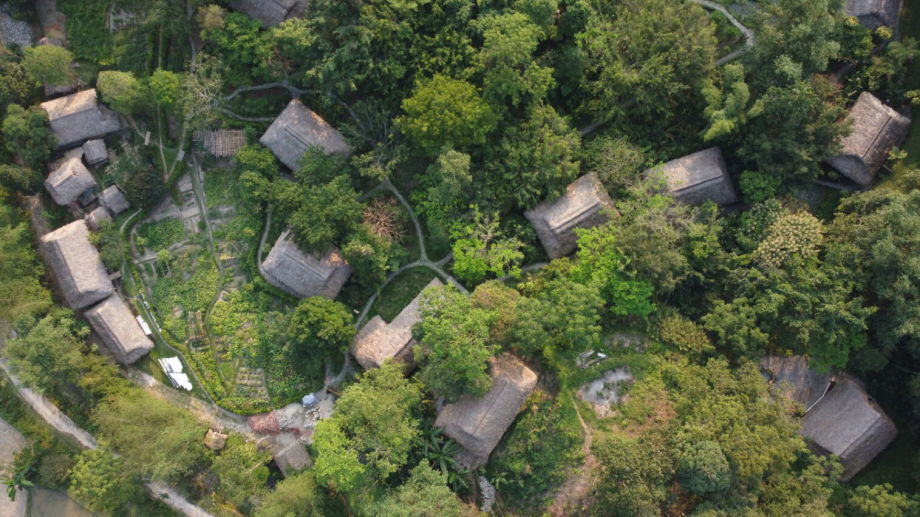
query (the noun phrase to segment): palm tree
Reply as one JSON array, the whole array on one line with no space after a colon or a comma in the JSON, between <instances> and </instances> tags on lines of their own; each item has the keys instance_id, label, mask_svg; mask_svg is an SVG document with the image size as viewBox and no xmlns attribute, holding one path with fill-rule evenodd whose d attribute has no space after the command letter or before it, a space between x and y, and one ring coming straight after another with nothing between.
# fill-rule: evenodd
<instances>
[{"instance_id":1,"label":"palm tree","mask_svg":"<svg viewBox=\"0 0 920 517\"><path fill-rule=\"evenodd\" d=\"M457 464L455 457L460 450L460 446L452 440L443 436L443 432L440 428L430 427L427 432L422 434L418 439L422 457L426 459L433 467L448 475L448 484L456 491L468 489L467 477L468 471Z\"/></svg>"}]
</instances>

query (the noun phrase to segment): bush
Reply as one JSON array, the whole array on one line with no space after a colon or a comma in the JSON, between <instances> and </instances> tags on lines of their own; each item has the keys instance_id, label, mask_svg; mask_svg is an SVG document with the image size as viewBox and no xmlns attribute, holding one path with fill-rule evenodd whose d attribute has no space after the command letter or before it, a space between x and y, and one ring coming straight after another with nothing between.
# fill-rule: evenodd
<instances>
[{"instance_id":1,"label":"bush","mask_svg":"<svg viewBox=\"0 0 920 517\"><path fill-rule=\"evenodd\" d=\"M739 185L744 201L751 204L767 200L775 197L782 183L782 179L780 176L756 171L745 171L740 174Z\"/></svg>"}]
</instances>

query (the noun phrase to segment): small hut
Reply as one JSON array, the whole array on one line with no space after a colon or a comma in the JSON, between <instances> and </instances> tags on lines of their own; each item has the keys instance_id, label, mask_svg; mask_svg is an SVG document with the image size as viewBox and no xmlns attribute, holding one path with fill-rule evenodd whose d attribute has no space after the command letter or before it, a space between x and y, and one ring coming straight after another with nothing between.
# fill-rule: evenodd
<instances>
[{"instance_id":1,"label":"small hut","mask_svg":"<svg viewBox=\"0 0 920 517\"><path fill-rule=\"evenodd\" d=\"M801 420L800 432L817 452L824 454L833 454L839 457L844 467L842 478L846 482L866 466L892 442L897 434L897 429L881 408L866 394L863 384L856 378L846 373L822 374L808 369L806 359L799 357L768 357L761 362L761 367L768 372L783 394L802 404L805 412Z\"/></svg>"},{"instance_id":2,"label":"small hut","mask_svg":"<svg viewBox=\"0 0 920 517\"><path fill-rule=\"evenodd\" d=\"M297 99L293 99L274 121L260 139L260 143L269 148L284 165L293 170L298 169L303 156L310 147L319 147L328 153L347 153L349 148L343 136L315 113L307 108Z\"/></svg>"},{"instance_id":3,"label":"small hut","mask_svg":"<svg viewBox=\"0 0 920 517\"><path fill-rule=\"evenodd\" d=\"M716 146L671 161L661 166L650 169L645 172L646 177L661 184L676 200L689 204L698 204L711 200L719 205L728 205L738 202L738 197L732 185L721 150Z\"/></svg>"},{"instance_id":4,"label":"small hut","mask_svg":"<svg viewBox=\"0 0 920 517\"><path fill-rule=\"evenodd\" d=\"M89 241L89 231L85 221L78 220L47 234L41 238L41 243L45 250L46 257L68 305L74 309L81 309L109 297L113 292L113 286L95 248Z\"/></svg>"},{"instance_id":5,"label":"small hut","mask_svg":"<svg viewBox=\"0 0 920 517\"><path fill-rule=\"evenodd\" d=\"M850 16L856 17L861 24L872 30L885 26L894 29L898 27L898 21L902 3L901 0L847 0L846 7L846 13Z\"/></svg>"},{"instance_id":6,"label":"small hut","mask_svg":"<svg viewBox=\"0 0 920 517\"><path fill-rule=\"evenodd\" d=\"M105 107L97 104L96 89L89 89L45 102L40 105L48 114L51 128L57 140L58 148L68 148L81 143L88 139L99 138L122 129L123 125L119 115Z\"/></svg>"},{"instance_id":7,"label":"small hut","mask_svg":"<svg viewBox=\"0 0 920 517\"><path fill-rule=\"evenodd\" d=\"M108 211L103 206L99 206L87 214L86 214L84 218L92 231L98 231L104 224L112 222L112 218Z\"/></svg>"},{"instance_id":8,"label":"small hut","mask_svg":"<svg viewBox=\"0 0 920 517\"><path fill-rule=\"evenodd\" d=\"M852 131L842 142L841 154L827 160L829 165L858 184L865 186L871 183L878 171L887 159L888 152L906 137L910 124L910 120L884 104L870 92L862 92L848 115L852 122Z\"/></svg>"},{"instance_id":9,"label":"small hut","mask_svg":"<svg viewBox=\"0 0 920 517\"><path fill-rule=\"evenodd\" d=\"M100 197L100 201L101 205L108 209L114 217L128 209L130 204L121 189L115 185L112 185L104 189Z\"/></svg>"},{"instance_id":10,"label":"small hut","mask_svg":"<svg viewBox=\"0 0 920 517\"><path fill-rule=\"evenodd\" d=\"M612 200L596 175L592 173L581 177L567 187L565 194L556 199L542 202L524 214L534 227L549 257L553 259L567 255L575 250L577 237L575 232L576 228L589 228L602 224L608 220L611 212L615 210Z\"/></svg>"},{"instance_id":11,"label":"small hut","mask_svg":"<svg viewBox=\"0 0 920 517\"><path fill-rule=\"evenodd\" d=\"M108 151L104 140L100 138L86 141L82 146L83 156L84 159L89 166L95 166L105 162L108 160Z\"/></svg>"},{"instance_id":12,"label":"small hut","mask_svg":"<svg viewBox=\"0 0 920 517\"><path fill-rule=\"evenodd\" d=\"M435 425L443 430L446 435L463 447L457 458L458 462L472 469L486 464L491 453L515 418L536 385L537 375L518 359L508 354L491 359L491 368L492 386L485 396L477 398L470 395L464 395L456 402L445 406L438 414Z\"/></svg>"},{"instance_id":13,"label":"small hut","mask_svg":"<svg viewBox=\"0 0 920 517\"><path fill-rule=\"evenodd\" d=\"M120 294L116 293L104 301L85 311L84 315L93 328L113 354L118 362L124 365L132 364L152 350L154 345L141 328L130 308Z\"/></svg>"},{"instance_id":14,"label":"small hut","mask_svg":"<svg viewBox=\"0 0 920 517\"><path fill-rule=\"evenodd\" d=\"M261 22L264 26L269 27L277 25L287 19L302 16L307 4L307 0L229 0L228 5L233 9Z\"/></svg>"},{"instance_id":15,"label":"small hut","mask_svg":"<svg viewBox=\"0 0 920 517\"><path fill-rule=\"evenodd\" d=\"M304 254L291 239L289 230L280 236L266 258L261 265L260 269L267 282L292 295L301 298L321 296L331 299L335 298L351 274L351 268L337 250L331 250L321 258L313 254Z\"/></svg>"},{"instance_id":16,"label":"small hut","mask_svg":"<svg viewBox=\"0 0 920 517\"><path fill-rule=\"evenodd\" d=\"M306 448L305 444L298 439L288 434L281 434L274 438L274 450L273 459L276 465L285 477L288 477L312 466L312 460Z\"/></svg>"},{"instance_id":17,"label":"small hut","mask_svg":"<svg viewBox=\"0 0 920 517\"><path fill-rule=\"evenodd\" d=\"M386 359L392 359L408 364L414 364L413 353L412 349L415 342L412 335L412 327L421 320L420 308L421 292L389 323L385 322L381 316L374 316L359 332L352 343L351 352L365 370L380 367ZM435 277L424 289L444 285L439 279Z\"/></svg>"},{"instance_id":18,"label":"small hut","mask_svg":"<svg viewBox=\"0 0 920 517\"><path fill-rule=\"evenodd\" d=\"M95 180L78 156L67 159L46 178L44 185L55 202L60 205L68 205L74 202L85 192L96 185Z\"/></svg>"}]
</instances>

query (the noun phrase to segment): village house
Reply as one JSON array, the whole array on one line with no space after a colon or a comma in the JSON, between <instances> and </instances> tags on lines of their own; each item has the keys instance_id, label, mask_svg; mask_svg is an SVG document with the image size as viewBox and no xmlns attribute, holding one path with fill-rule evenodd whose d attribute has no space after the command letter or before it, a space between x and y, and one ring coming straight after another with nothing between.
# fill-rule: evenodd
<instances>
[{"instance_id":1,"label":"village house","mask_svg":"<svg viewBox=\"0 0 920 517\"><path fill-rule=\"evenodd\" d=\"M380 367L386 359L393 359L409 365L414 364L413 349L415 342L412 335L412 327L421 320L420 308L421 298L421 292L389 323L385 322L381 316L376 315L362 328L355 338L351 347L351 353L365 370ZM430 288L444 285L439 279L435 278L422 291Z\"/></svg>"},{"instance_id":2,"label":"village house","mask_svg":"<svg viewBox=\"0 0 920 517\"><path fill-rule=\"evenodd\" d=\"M84 218L91 231L98 231L104 224L113 222L110 212L101 206L97 206L97 207L85 215Z\"/></svg>"},{"instance_id":3,"label":"village house","mask_svg":"<svg viewBox=\"0 0 920 517\"><path fill-rule=\"evenodd\" d=\"M845 468L841 478L846 482L865 467L893 441L897 434L897 429L881 408L868 396L861 381L847 373L822 374L809 369L805 357L768 357L761 361L761 367L768 375L776 391L802 405L805 414L801 417L801 434L818 453L837 455Z\"/></svg>"},{"instance_id":4,"label":"village house","mask_svg":"<svg viewBox=\"0 0 920 517\"><path fill-rule=\"evenodd\" d=\"M97 103L96 89L89 89L39 104L48 114L51 129L57 140L58 149L68 148L84 142L85 140L99 138L122 129L123 125L120 115Z\"/></svg>"},{"instance_id":5,"label":"village house","mask_svg":"<svg viewBox=\"0 0 920 517\"><path fill-rule=\"evenodd\" d=\"M900 10L901 10L902 0L847 0L846 7L846 13L857 18L861 24L872 30L885 26L893 29L897 28Z\"/></svg>"},{"instance_id":6,"label":"village house","mask_svg":"<svg viewBox=\"0 0 920 517\"><path fill-rule=\"evenodd\" d=\"M457 457L458 463L472 469L486 464L490 455L514 420L536 385L537 375L517 358L509 355L502 355L491 360L490 375L492 379L492 388L482 397L474 397L468 394L461 396L457 402L446 405L438 414L435 425L443 430L445 435L457 442L463 448Z\"/></svg>"},{"instance_id":7,"label":"village house","mask_svg":"<svg viewBox=\"0 0 920 517\"><path fill-rule=\"evenodd\" d=\"M595 174L588 174L581 177L567 187L566 192L559 198L542 202L524 214L534 227L540 240L550 260L571 254L576 248L577 236L575 230L579 228L589 228L605 223L615 211L614 205L607 192Z\"/></svg>"},{"instance_id":8,"label":"village house","mask_svg":"<svg viewBox=\"0 0 920 517\"><path fill-rule=\"evenodd\" d=\"M350 150L343 136L315 113L307 108L297 99L292 99L287 106L273 122L260 139L260 143L271 150L282 163L292 170L297 170L304 155L310 147L320 147L327 153L346 153Z\"/></svg>"},{"instance_id":9,"label":"village house","mask_svg":"<svg viewBox=\"0 0 920 517\"><path fill-rule=\"evenodd\" d=\"M126 210L130 208L130 204L125 195L117 185L112 185L103 190L103 191L99 198L101 205L107 209L113 217L118 215Z\"/></svg>"},{"instance_id":10,"label":"village house","mask_svg":"<svg viewBox=\"0 0 920 517\"><path fill-rule=\"evenodd\" d=\"M261 22L264 26L269 27L277 25L289 18L301 17L307 5L307 0L228 0L229 7Z\"/></svg>"},{"instance_id":11,"label":"village house","mask_svg":"<svg viewBox=\"0 0 920 517\"><path fill-rule=\"evenodd\" d=\"M893 109L885 105L877 98L869 92L862 92L849 113L849 118L852 122L852 132L841 141L841 154L827 160L828 164L845 176L863 186L870 184L886 160L891 148L903 141L910 127L910 119L900 114Z\"/></svg>"},{"instance_id":12,"label":"village house","mask_svg":"<svg viewBox=\"0 0 920 517\"><path fill-rule=\"evenodd\" d=\"M154 344L140 326L130 308L120 294L116 293L107 299L85 311L84 315L98 335L113 354L118 362L124 365L132 364L148 353L154 348Z\"/></svg>"},{"instance_id":13,"label":"village house","mask_svg":"<svg viewBox=\"0 0 920 517\"><path fill-rule=\"evenodd\" d=\"M303 298L318 296L334 299L350 276L352 269L337 250L333 249L320 258L314 254L307 254L300 250L291 238L290 231L286 231L279 238L260 267L260 271L270 284L296 297Z\"/></svg>"},{"instance_id":14,"label":"village house","mask_svg":"<svg viewBox=\"0 0 920 517\"><path fill-rule=\"evenodd\" d=\"M89 242L89 231L85 221L79 219L41 237L41 242L50 266L68 306L74 309L82 309L111 296L114 291L112 283L95 247Z\"/></svg>"},{"instance_id":15,"label":"village house","mask_svg":"<svg viewBox=\"0 0 920 517\"><path fill-rule=\"evenodd\" d=\"M660 182L662 188L671 194L675 199L688 204L695 205L710 200L719 205L729 205L739 201L733 186L720 148L712 147L671 161L663 165L647 170L645 176L655 182Z\"/></svg>"},{"instance_id":16,"label":"village house","mask_svg":"<svg viewBox=\"0 0 920 517\"><path fill-rule=\"evenodd\" d=\"M65 206L77 201L84 192L96 186L96 182L94 178L77 155L66 159L53 171L49 174L44 183L46 189L57 204Z\"/></svg>"},{"instance_id":17,"label":"village house","mask_svg":"<svg viewBox=\"0 0 920 517\"><path fill-rule=\"evenodd\" d=\"M87 165L92 166L100 165L108 160L108 151L104 140L100 138L86 141L82 146L83 158Z\"/></svg>"}]
</instances>

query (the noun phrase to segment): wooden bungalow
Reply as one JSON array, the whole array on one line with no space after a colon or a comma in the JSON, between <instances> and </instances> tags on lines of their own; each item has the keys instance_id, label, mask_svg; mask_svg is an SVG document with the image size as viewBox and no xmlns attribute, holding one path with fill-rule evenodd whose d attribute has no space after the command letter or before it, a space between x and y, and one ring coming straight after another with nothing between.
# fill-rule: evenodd
<instances>
[{"instance_id":1,"label":"wooden bungalow","mask_svg":"<svg viewBox=\"0 0 920 517\"><path fill-rule=\"evenodd\" d=\"M590 228L608 221L615 208L606 190L595 174L587 174L569 185L562 196L553 200L543 201L524 214L534 227L541 242L549 257L553 259L567 255L575 251L577 238L575 230L579 228Z\"/></svg>"},{"instance_id":2,"label":"wooden bungalow","mask_svg":"<svg viewBox=\"0 0 920 517\"><path fill-rule=\"evenodd\" d=\"M298 169L303 156L310 147L320 147L327 153L346 153L350 150L343 136L314 112L305 107L299 99L293 99L274 121L260 139L260 143L270 149L282 163L292 170Z\"/></svg>"},{"instance_id":3,"label":"wooden bungalow","mask_svg":"<svg viewBox=\"0 0 920 517\"><path fill-rule=\"evenodd\" d=\"M721 150L717 147L712 147L674 160L663 165L648 170L644 173L649 180L657 182L676 199L687 204L700 204L710 199L719 205L728 205L738 202L738 197L731 182Z\"/></svg>"},{"instance_id":4,"label":"wooden bungalow","mask_svg":"<svg viewBox=\"0 0 920 517\"><path fill-rule=\"evenodd\" d=\"M841 154L827 160L829 165L858 184L865 186L870 184L886 160L890 149L900 143L906 136L910 126L910 119L900 114L893 109L885 105L877 98L869 92L862 92L849 113L849 117L852 122L852 132L841 142Z\"/></svg>"},{"instance_id":5,"label":"wooden bungalow","mask_svg":"<svg viewBox=\"0 0 920 517\"><path fill-rule=\"evenodd\" d=\"M108 211L103 206L98 206L94 209L85 215L84 218L89 228L93 231L98 231L105 223L112 223L113 219Z\"/></svg>"},{"instance_id":6,"label":"wooden bungalow","mask_svg":"<svg viewBox=\"0 0 920 517\"><path fill-rule=\"evenodd\" d=\"M68 205L78 200L83 193L96 185L95 179L83 163L80 158L75 156L64 160L46 179L44 183L46 189L57 204L62 205Z\"/></svg>"},{"instance_id":7,"label":"wooden bungalow","mask_svg":"<svg viewBox=\"0 0 920 517\"><path fill-rule=\"evenodd\" d=\"M86 141L82 146L83 157L87 165L94 166L104 163L108 160L108 151L104 140L100 138Z\"/></svg>"},{"instance_id":8,"label":"wooden bungalow","mask_svg":"<svg viewBox=\"0 0 920 517\"><path fill-rule=\"evenodd\" d=\"M104 301L85 311L84 315L93 328L113 354L118 362L124 365L132 364L148 353L154 348L154 344L142 329L128 305L119 293L115 293Z\"/></svg>"},{"instance_id":9,"label":"wooden bungalow","mask_svg":"<svg viewBox=\"0 0 920 517\"><path fill-rule=\"evenodd\" d=\"M292 240L289 230L280 236L260 267L262 274L269 283L296 297L303 298L318 296L334 299L350 276L352 269L341 256L338 250L331 250L322 257L302 252Z\"/></svg>"},{"instance_id":10,"label":"wooden bungalow","mask_svg":"<svg viewBox=\"0 0 920 517\"><path fill-rule=\"evenodd\" d=\"M108 209L112 216L116 216L130 208L130 204L125 195L117 185L112 185L103 190L100 196L100 204Z\"/></svg>"},{"instance_id":11,"label":"wooden bungalow","mask_svg":"<svg viewBox=\"0 0 920 517\"><path fill-rule=\"evenodd\" d=\"M110 279L96 249L89 241L89 231L85 221L78 220L47 234L40 239L45 252L46 258L67 303L72 309L82 309L111 296L114 290Z\"/></svg>"},{"instance_id":12,"label":"wooden bungalow","mask_svg":"<svg viewBox=\"0 0 920 517\"><path fill-rule=\"evenodd\" d=\"M894 29L898 26L899 15L902 4L902 0L847 0L846 7L846 11L848 15L856 17L860 23L868 28L873 30L879 27L884 26Z\"/></svg>"},{"instance_id":13,"label":"wooden bungalow","mask_svg":"<svg viewBox=\"0 0 920 517\"><path fill-rule=\"evenodd\" d=\"M355 337L351 347L351 353L365 370L380 367L386 359L393 359L410 365L414 363L413 348L415 341L412 334L412 327L421 320L420 308L421 292L389 323L385 322L381 316L377 315L368 322ZM439 279L435 277L424 289L444 285Z\"/></svg>"},{"instance_id":14,"label":"wooden bungalow","mask_svg":"<svg viewBox=\"0 0 920 517\"><path fill-rule=\"evenodd\" d=\"M445 434L463 447L457 458L459 463L472 469L486 464L490 455L514 420L536 385L537 375L518 359L509 355L503 355L492 359L490 374L492 378L492 387L482 398L464 394L457 402L445 406L438 414L435 425L443 430Z\"/></svg>"},{"instance_id":15,"label":"wooden bungalow","mask_svg":"<svg viewBox=\"0 0 920 517\"><path fill-rule=\"evenodd\" d=\"M58 149L72 147L90 139L99 138L122 129L123 125L120 115L97 103L96 89L89 89L39 104L48 113L51 129L57 140Z\"/></svg>"}]
</instances>

